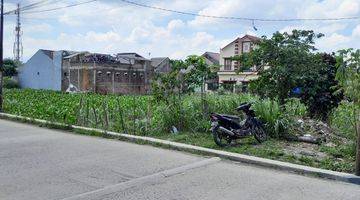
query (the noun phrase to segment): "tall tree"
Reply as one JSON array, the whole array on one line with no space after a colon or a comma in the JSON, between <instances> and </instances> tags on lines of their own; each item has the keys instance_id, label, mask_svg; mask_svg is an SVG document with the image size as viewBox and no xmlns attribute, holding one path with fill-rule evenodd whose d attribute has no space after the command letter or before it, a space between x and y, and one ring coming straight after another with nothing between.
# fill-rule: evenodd
<instances>
[{"instance_id":1,"label":"tall tree","mask_svg":"<svg viewBox=\"0 0 360 200\"><path fill-rule=\"evenodd\" d=\"M337 57L337 68L338 66L336 77L340 84L342 88L341 89L344 93L347 98L354 103L354 111L353 109L355 119L355 123L354 127L357 138L357 142L356 165L356 169L355 171L356 175L360 176L360 50L347 49L345 50L339 50Z\"/></svg>"},{"instance_id":2,"label":"tall tree","mask_svg":"<svg viewBox=\"0 0 360 200\"><path fill-rule=\"evenodd\" d=\"M290 33L286 33L275 32L271 38L263 37L256 45L253 51L234 57L233 60L237 60L242 64L238 71L242 71L256 66L259 72L259 78L250 84L250 89L254 91L263 97L277 98L283 105L286 99L293 96L299 97L310 109L311 114L326 118L327 113L336 105L340 98L333 96L332 86L336 86L335 75L335 69L334 62L331 62L331 55L320 54L316 52L315 43L315 39L322 37L324 34L317 34L310 30L294 30Z\"/></svg>"},{"instance_id":3,"label":"tall tree","mask_svg":"<svg viewBox=\"0 0 360 200\"><path fill-rule=\"evenodd\" d=\"M215 75L216 77L217 67L215 66L210 66L206 63L205 58L201 56L191 55L192 56L188 56L185 62L188 67L188 73L186 73L185 78L186 82L187 82L189 87L193 89L197 87L201 87L201 96L203 111L203 117L206 118L208 117L208 104L206 98L206 93L205 88L206 80L214 78Z\"/></svg>"},{"instance_id":4,"label":"tall tree","mask_svg":"<svg viewBox=\"0 0 360 200\"><path fill-rule=\"evenodd\" d=\"M4 59L3 64L3 76L13 76L17 75L17 70L18 66L22 63L20 63L14 60L10 59Z\"/></svg>"}]
</instances>

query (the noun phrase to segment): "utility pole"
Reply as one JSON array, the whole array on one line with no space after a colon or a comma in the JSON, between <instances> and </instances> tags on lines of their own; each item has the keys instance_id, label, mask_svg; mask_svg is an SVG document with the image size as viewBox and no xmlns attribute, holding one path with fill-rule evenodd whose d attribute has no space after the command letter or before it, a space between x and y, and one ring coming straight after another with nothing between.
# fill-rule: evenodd
<instances>
[{"instance_id":1,"label":"utility pole","mask_svg":"<svg viewBox=\"0 0 360 200\"><path fill-rule=\"evenodd\" d=\"M3 30L4 24L3 26L4 18L4 11L3 6L4 2L5 1L1 0L1 9L0 26L0 112L4 111L3 110L3 90L2 92L3 84Z\"/></svg>"},{"instance_id":2,"label":"utility pole","mask_svg":"<svg viewBox=\"0 0 360 200\"><path fill-rule=\"evenodd\" d=\"M356 119L355 123L355 127L356 131L355 132L357 137L356 148L356 152L355 175L360 176L360 111L355 111L355 119ZM359 98L358 100L355 100L354 103L355 106L360 104Z\"/></svg>"},{"instance_id":3,"label":"utility pole","mask_svg":"<svg viewBox=\"0 0 360 200\"><path fill-rule=\"evenodd\" d=\"M17 7L17 11L16 9L15 13L17 17L16 25L15 30L15 40L14 47L13 51L15 60L18 62L20 61L20 59L22 52L21 35L22 34L21 31L20 14L20 5L18 2Z\"/></svg>"}]
</instances>

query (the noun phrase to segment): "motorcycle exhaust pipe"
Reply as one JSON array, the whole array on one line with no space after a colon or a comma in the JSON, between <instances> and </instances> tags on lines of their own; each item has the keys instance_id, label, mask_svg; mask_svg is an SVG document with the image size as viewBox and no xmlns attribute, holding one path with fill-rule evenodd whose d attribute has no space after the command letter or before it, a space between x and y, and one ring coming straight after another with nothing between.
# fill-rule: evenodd
<instances>
[{"instance_id":1,"label":"motorcycle exhaust pipe","mask_svg":"<svg viewBox=\"0 0 360 200\"><path fill-rule=\"evenodd\" d=\"M220 130L225 133L231 136L232 136L236 135L231 131L221 126L220 125L219 130Z\"/></svg>"}]
</instances>

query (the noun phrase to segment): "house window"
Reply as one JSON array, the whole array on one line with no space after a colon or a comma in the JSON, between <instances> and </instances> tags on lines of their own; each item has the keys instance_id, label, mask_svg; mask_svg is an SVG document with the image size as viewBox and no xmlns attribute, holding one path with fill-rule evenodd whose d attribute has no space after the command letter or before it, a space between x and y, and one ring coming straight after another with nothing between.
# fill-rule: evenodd
<instances>
[{"instance_id":1,"label":"house window","mask_svg":"<svg viewBox=\"0 0 360 200\"><path fill-rule=\"evenodd\" d=\"M224 71L225 70L231 70L231 67L232 61L228 59L225 59Z\"/></svg>"},{"instance_id":2,"label":"house window","mask_svg":"<svg viewBox=\"0 0 360 200\"><path fill-rule=\"evenodd\" d=\"M250 52L251 46L251 42L243 42L242 45L242 52L246 53Z\"/></svg>"}]
</instances>

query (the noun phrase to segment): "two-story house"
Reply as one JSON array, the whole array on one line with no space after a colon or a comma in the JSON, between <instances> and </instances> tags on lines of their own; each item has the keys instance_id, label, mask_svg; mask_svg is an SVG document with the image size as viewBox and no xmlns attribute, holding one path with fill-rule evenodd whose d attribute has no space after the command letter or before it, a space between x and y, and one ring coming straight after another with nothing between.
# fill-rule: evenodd
<instances>
[{"instance_id":1,"label":"two-story house","mask_svg":"<svg viewBox=\"0 0 360 200\"><path fill-rule=\"evenodd\" d=\"M254 70L250 70L243 72L238 73L236 72L242 64L237 61L233 61L231 58L237 55L241 55L242 53L246 53L251 51L254 47L256 42L260 40L260 38L254 36L248 35L236 39L224 47L220 49L220 59L219 61L220 65L220 69L218 73L219 79L219 84L242 85L240 84L246 85L249 81L257 78L257 72Z\"/></svg>"}]
</instances>

